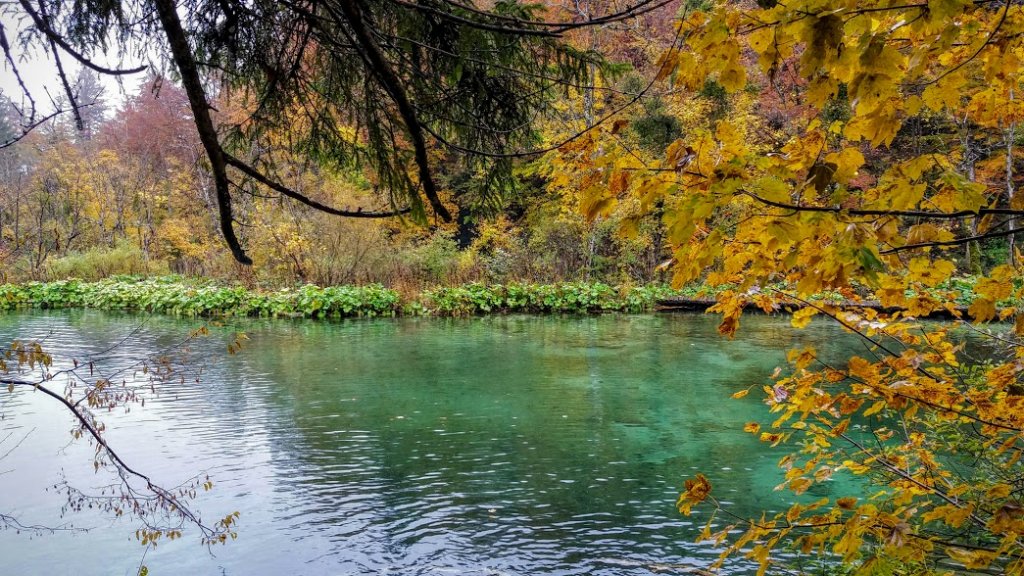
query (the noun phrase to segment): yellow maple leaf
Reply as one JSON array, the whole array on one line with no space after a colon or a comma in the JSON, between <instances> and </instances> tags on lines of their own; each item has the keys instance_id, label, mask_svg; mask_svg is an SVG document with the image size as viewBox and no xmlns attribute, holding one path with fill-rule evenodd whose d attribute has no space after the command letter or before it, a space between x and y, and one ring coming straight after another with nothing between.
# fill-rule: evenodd
<instances>
[{"instance_id":1,"label":"yellow maple leaf","mask_svg":"<svg viewBox=\"0 0 1024 576\"><path fill-rule=\"evenodd\" d=\"M996 316L996 310L994 302L985 298L978 298L968 307L968 313L977 323L986 322L992 319Z\"/></svg>"},{"instance_id":2,"label":"yellow maple leaf","mask_svg":"<svg viewBox=\"0 0 1024 576\"><path fill-rule=\"evenodd\" d=\"M848 183L852 178L856 177L859 169L865 162L863 154L856 147L848 147L838 152L828 154L825 158L826 162L834 164L836 168L832 178L839 183Z\"/></svg>"},{"instance_id":3,"label":"yellow maple leaf","mask_svg":"<svg viewBox=\"0 0 1024 576\"><path fill-rule=\"evenodd\" d=\"M957 268L953 262L946 260L934 260L924 257L918 257L911 260L908 267L910 280L920 282L925 285L930 287L934 287L951 277Z\"/></svg>"},{"instance_id":4,"label":"yellow maple leaf","mask_svg":"<svg viewBox=\"0 0 1024 576\"><path fill-rule=\"evenodd\" d=\"M693 506L702 502L707 498L711 491L712 485L703 474L698 473L694 479L686 479L684 486L684 490L680 495L677 501L677 507L682 514L689 516Z\"/></svg>"}]
</instances>

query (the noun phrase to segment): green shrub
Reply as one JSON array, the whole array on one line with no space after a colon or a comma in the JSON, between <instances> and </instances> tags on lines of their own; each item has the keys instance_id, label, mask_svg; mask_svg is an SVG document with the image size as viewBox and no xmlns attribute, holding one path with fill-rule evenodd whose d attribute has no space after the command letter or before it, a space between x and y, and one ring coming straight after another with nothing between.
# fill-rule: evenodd
<instances>
[{"instance_id":1,"label":"green shrub","mask_svg":"<svg viewBox=\"0 0 1024 576\"><path fill-rule=\"evenodd\" d=\"M592 313L606 311L631 312L635 313L651 310L658 299L681 294L665 286L614 287L600 282L567 282L554 284L522 284L494 285L472 284L454 287L442 287L425 292L420 299L423 308L428 312L441 315L467 315L498 312L503 313Z\"/></svg>"},{"instance_id":2,"label":"green shrub","mask_svg":"<svg viewBox=\"0 0 1024 576\"><path fill-rule=\"evenodd\" d=\"M0 310L39 308L84 308L154 312L174 315L218 317L225 316L332 318L405 314L457 316L490 313L592 313L605 311L640 312L651 310L659 298L683 294L664 286L616 287L598 282L583 282L548 284L470 284L429 290L403 305L397 292L379 285L322 287L311 285L274 291L252 291L236 286L221 286L207 280L185 280L177 276L146 278L135 276L117 276L94 282L71 280L0 285Z\"/></svg>"},{"instance_id":3,"label":"green shrub","mask_svg":"<svg viewBox=\"0 0 1024 576\"><path fill-rule=\"evenodd\" d=\"M49 279L68 278L79 278L87 280L97 280L114 275L141 275L168 274L170 270L166 262L147 258L139 247L129 241L120 241L113 247L94 247L82 252L72 252L60 258L50 258L44 263L45 275Z\"/></svg>"},{"instance_id":4,"label":"green shrub","mask_svg":"<svg viewBox=\"0 0 1024 576\"><path fill-rule=\"evenodd\" d=\"M68 308L79 307L112 310L145 311L187 316L241 316L335 318L361 316L392 315L399 309L399 298L396 292L378 285L320 288L312 285L272 292L250 291L242 287L219 286L208 281L185 281L176 276L147 278L119 276L95 282L75 280L0 285L0 310L22 308Z\"/></svg>"},{"instance_id":5,"label":"green shrub","mask_svg":"<svg viewBox=\"0 0 1024 576\"><path fill-rule=\"evenodd\" d=\"M403 264L418 278L425 279L431 283L443 283L449 281L449 278L458 267L458 261L459 251L457 243L450 233L438 232L429 237L421 244L405 251L402 255Z\"/></svg>"}]
</instances>

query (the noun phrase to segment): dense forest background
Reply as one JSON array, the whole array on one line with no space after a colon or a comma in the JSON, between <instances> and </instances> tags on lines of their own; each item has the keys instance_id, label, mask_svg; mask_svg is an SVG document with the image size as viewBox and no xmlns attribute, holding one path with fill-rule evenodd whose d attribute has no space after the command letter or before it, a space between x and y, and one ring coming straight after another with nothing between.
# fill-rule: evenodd
<instances>
[{"instance_id":1,"label":"dense forest background","mask_svg":"<svg viewBox=\"0 0 1024 576\"><path fill-rule=\"evenodd\" d=\"M213 185L184 91L171 79L152 74L129 95L106 92L95 73L83 69L74 81L84 127L79 131L71 114L58 115L0 153L0 282L70 278L94 279L117 274L178 274L210 277L271 287L308 283L323 285L379 283L399 288L470 282L547 281L589 279L628 284L667 281L662 265L671 258L660 208L633 199L612 203L587 193L594 175L566 167L566 149L515 160L515 184L496 197L482 198L464 189L464 182L480 176L461 169L440 150L431 150L444 202L456 216L449 224L439 220L339 218L285 199L251 181L240 181L235 216L244 244L256 263L252 268L236 265L218 231ZM672 145L715 130L721 119L743 127L745 141L766 151L778 149L816 119L824 125L850 120L850 106L844 85L821 110L808 104L808 83L790 67L769 76L761 72L754 52L741 54L747 77L739 90L726 90L719 77L683 81L659 72L660 60L674 40L673 17L710 9L710 4L688 0L629 21L593 27L567 36L578 49L600 52L607 62L595 71L593 85L563 86L555 106L557 118L536 127L537 149L607 120L600 153L587 149L582 137L569 144L590 155L596 170L622 156L641 166L658 166ZM853 191L871 188L888 165L928 153L944 155L967 180L985 185L986 203L1008 207L1013 200L1024 135L1014 127L986 128L966 115L925 110L906 120L889 147L860 146L866 161L847 186ZM331 170L301 156L247 146L250 157L267 157L287 185L325 204L368 210L384 209L372 169ZM1012 241L1002 237L966 243L955 257L961 273L969 274L1008 261ZM19 136L18 106L6 96L0 96L0 142ZM251 112L243 101L225 92L216 103L217 122L228 123ZM566 7L552 3L546 9L565 18ZM978 223L967 217L957 225L967 232Z\"/></svg>"},{"instance_id":2,"label":"dense forest background","mask_svg":"<svg viewBox=\"0 0 1024 576\"><path fill-rule=\"evenodd\" d=\"M521 163L518 189L497 205L479 206L459 198L456 181L450 184L445 199L459 215L455 223L420 225L408 219L345 219L277 198L252 187L236 207L246 243L256 262L251 272L235 264L219 233L212 189L184 92L170 80L152 76L115 108L91 71L84 71L76 82L91 104L83 109L87 129L78 132L70 116L58 117L0 153L0 280L15 281L75 277L93 279L115 274L179 274L258 282L272 286L308 282L322 285L382 283L392 286L458 283L467 281L548 280L589 278L642 283L657 278L655 268L663 256L656 218L642 237L626 239L614 234L614 221L587 222L562 192L549 187L543 160ZM318 168L297 158L285 159L290 185L330 205L373 206L377 200L371 174L360 172L339 173ZM654 124L637 137L648 145L663 148L668 135L657 131L678 130L679 121L659 109L643 121ZM6 123L0 126L0 141L14 136L18 122L10 103L0 99Z\"/></svg>"}]
</instances>

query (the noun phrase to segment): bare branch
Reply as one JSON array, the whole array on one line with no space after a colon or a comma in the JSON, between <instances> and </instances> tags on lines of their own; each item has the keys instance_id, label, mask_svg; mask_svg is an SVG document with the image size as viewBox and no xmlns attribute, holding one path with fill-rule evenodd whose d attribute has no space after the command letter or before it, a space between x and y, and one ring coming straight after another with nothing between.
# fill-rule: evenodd
<instances>
[{"instance_id":1,"label":"bare branch","mask_svg":"<svg viewBox=\"0 0 1024 576\"><path fill-rule=\"evenodd\" d=\"M28 136L35 129L56 117L67 112L67 110L59 109L52 113L21 127L21 133L3 142L0 142L0 150L14 145Z\"/></svg>"}]
</instances>

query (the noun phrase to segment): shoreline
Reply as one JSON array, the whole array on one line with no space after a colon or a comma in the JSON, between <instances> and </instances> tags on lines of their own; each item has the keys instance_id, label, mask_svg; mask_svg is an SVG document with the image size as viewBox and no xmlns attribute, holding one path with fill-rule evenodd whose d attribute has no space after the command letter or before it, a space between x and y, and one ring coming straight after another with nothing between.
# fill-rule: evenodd
<instances>
[{"instance_id":1,"label":"shoreline","mask_svg":"<svg viewBox=\"0 0 1024 576\"><path fill-rule=\"evenodd\" d=\"M319 287L311 285L273 290L250 289L240 286L223 285L209 279L163 276L159 277L116 277L90 282L75 279L0 285L0 311L39 309L89 309L155 313L189 317L234 317L332 319L359 317L420 316L448 317L515 314L564 314L705 312L717 302L706 295L714 290L703 286L675 289L662 285L616 286L600 282L562 282L550 284L511 283L507 284L471 284L423 289L412 297L403 297L397 290L380 285ZM824 299L826 303L849 309L872 310L879 313L896 314L906 310L872 301ZM798 301L778 303L768 312L752 301L744 304L744 311L765 314L790 314L809 305ZM968 306L959 305L933 310L928 315L915 315L921 319L954 320L967 317Z\"/></svg>"}]
</instances>

